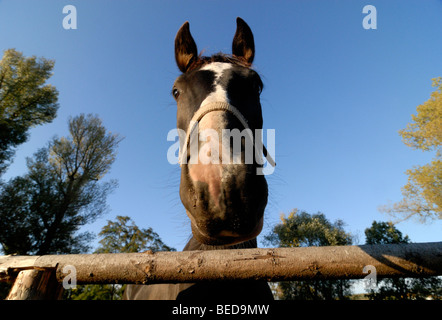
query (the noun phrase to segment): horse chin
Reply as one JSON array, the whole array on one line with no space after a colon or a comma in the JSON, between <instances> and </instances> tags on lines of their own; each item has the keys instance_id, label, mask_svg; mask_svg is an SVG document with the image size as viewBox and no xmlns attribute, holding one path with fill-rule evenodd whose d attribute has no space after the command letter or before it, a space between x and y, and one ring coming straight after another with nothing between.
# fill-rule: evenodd
<instances>
[{"instance_id":1,"label":"horse chin","mask_svg":"<svg viewBox=\"0 0 442 320\"><path fill-rule=\"evenodd\" d=\"M263 225L263 218L261 218L258 223L255 227L250 233L246 234L240 234L227 230L223 230L216 234L210 234L205 232L198 226L192 222L191 225L192 229L192 233L196 240L201 243L206 245L219 246L229 246L238 244L256 238L260 233L262 229Z\"/></svg>"}]
</instances>

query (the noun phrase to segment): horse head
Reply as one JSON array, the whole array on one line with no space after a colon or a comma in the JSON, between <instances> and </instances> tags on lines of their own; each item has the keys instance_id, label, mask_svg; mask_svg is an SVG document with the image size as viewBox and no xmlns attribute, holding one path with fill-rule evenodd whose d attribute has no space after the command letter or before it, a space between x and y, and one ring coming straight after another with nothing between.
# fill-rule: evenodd
<instances>
[{"instance_id":1,"label":"horse head","mask_svg":"<svg viewBox=\"0 0 442 320\"><path fill-rule=\"evenodd\" d=\"M262 156L263 150L261 138L257 133L262 130L263 124L260 96L263 84L258 73L251 68L255 53L254 39L251 29L241 18L237 18L237 27L232 44L232 55L216 54L209 57L198 55L196 44L191 34L188 21L182 25L175 38L175 57L177 65L182 73L174 82L172 93L177 103L177 128L184 133L180 138L180 163L181 167L180 198L191 221L193 235L201 243L209 245L231 245L253 239L262 231L264 211L267 203L268 190L265 176L259 173L263 165Z\"/></svg>"}]
</instances>

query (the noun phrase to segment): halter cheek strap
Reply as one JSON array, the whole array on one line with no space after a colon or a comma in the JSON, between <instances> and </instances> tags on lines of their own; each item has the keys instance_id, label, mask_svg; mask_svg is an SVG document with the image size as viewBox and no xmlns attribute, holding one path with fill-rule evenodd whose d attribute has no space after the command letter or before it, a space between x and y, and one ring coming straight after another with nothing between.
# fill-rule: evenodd
<instances>
[{"instance_id":1,"label":"halter cheek strap","mask_svg":"<svg viewBox=\"0 0 442 320\"><path fill-rule=\"evenodd\" d=\"M202 106L194 115L190 122L190 126L186 133L186 136L182 150L180 149L179 156L179 160L180 166L184 163L185 158L187 155L187 151L193 131L196 129L199 122L204 116L211 112L216 111L224 111L232 113L241 123L246 130L250 137L250 138L257 150L258 146L257 143L253 136L252 131L248 125L247 121L238 109L232 105L228 103L224 102L212 102ZM262 143L263 153L270 165L274 166L275 168L276 164L274 160L268 152L264 145Z\"/></svg>"}]
</instances>

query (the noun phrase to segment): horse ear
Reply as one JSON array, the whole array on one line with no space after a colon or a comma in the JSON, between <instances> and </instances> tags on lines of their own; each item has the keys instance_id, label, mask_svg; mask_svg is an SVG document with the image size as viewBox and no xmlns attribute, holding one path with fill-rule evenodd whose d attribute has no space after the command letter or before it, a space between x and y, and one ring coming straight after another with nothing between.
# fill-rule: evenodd
<instances>
[{"instance_id":1,"label":"horse ear","mask_svg":"<svg viewBox=\"0 0 442 320\"><path fill-rule=\"evenodd\" d=\"M196 44L190 32L189 24L190 23L186 21L181 27L177 33L175 40L175 56L176 62L178 67L183 73L187 71L190 65L193 61L198 56Z\"/></svg>"},{"instance_id":2,"label":"horse ear","mask_svg":"<svg viewBox=\"0 0 442 320\"><path fill-rule=\"evenodd\" d=\"M253 34L250 28L244 20L239 17L238 16L237 20L237 27L235 35L233 40L232 47L232 54L238 57L242 57L248 64L252 64L254 58L255 52L254 39Z\"/></svg>"}]
</instances>

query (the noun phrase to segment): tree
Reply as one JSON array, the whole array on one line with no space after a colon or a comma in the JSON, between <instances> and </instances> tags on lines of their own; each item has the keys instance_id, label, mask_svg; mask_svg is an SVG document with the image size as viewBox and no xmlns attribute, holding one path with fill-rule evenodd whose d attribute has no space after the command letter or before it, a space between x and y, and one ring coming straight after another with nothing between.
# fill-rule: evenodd
<instances>
[{"instance_id":1,"label":"tree","mask_svg":"<svg viewBox=\"0 0 442 320\"><path fill-rule=\"evenodd\" d=\"M96 250L96 253L117 253L121 252L130 253L142 252L150 250L155 252L160 251L176 251L175 249L168 246L162 242L158 234L151 229L153 228L141 229L127 216L117 216L115 222L109 221L107 225L103 227L99 234L102 238L99 242L102 246Z\"/></svg>"},{"instance_id":2,"label":"tree","mask_svg":"<svg viewBox=\"0 0 442 320\"><path fill-rule=\"evenodd\" d=\"M284 215L281 216L281 223L276 225L273 229L273 232L265 236L265 240L270 244L282 247L327 246L334 245L352 245L352 236L343 229L344 224L340 219L333 223L327 220L324 214L320 213L311 215L305 212L294 209L286 219ZM350 288L351 284L350 280L316 280L312 281L297 281L279 282L277 290L281 299L329 300L334 299L346 299L350 294Z\"/></svg>"},{"instance_id":3,"label":"tree","mask_svg":"<svg viewBox=\"0 0 442 320\"><path fill-rule=\"evenodd\" d=\"M176 251L175 249L168 246L163 243L158 234L153 231L152 228L144 229L140 229L128 216L117 216L115 221L108 221L107 225L103 227L99 235L103 239L99 240L100 246L94 253L127 253L142 252L150 250L155 251ZM77 290L71 290L65 293L65 298L75 300L120 300L126 286L116 285L85 285L83 286L77 286Z\"/></svg>"},{"instance_id":4,"label":"tree","mask_svg":"<svg viewBox=\"0 0 442 320\"><path fill-rule=\"evenodd\" d=\"M69 119L69 128L70 136L66 138L55 138L45 147L36 152L33 157L27 159L28 173L21 177L17 177L4 184L0 191L0 242L6 254L39 254L78 253L87 251L92 235L88 233L76 234L80 227L93 221L106 211L106 197L116 186L116 181L104 182L100 181L109 170L116 157L116 149L121 139L116 135L106 131L99 118L91 115L82 115Z\"/></svg>"},{"instance_id":5,"label":"tree","mask_svg":"<svg viewBox=\"0 0 442 320\"><path fill-rule=\"evenodd\" d=\"M402 300L411 299L415 300L420 299L425 299L430 296L434 299L442 299L442 280L438 277L430 277L426 278L407 279L403 278L386 278L378 281L376 288L370 289L367 295L370 300ZM366 240L366 244L391 244L410 243L408 236L404 237L400 231L396 228L392 222L379 222L373 221L372 226L365 230Z\"/></svg>"},{"instance_id":6,"label":"tree","mask_svg":"<svg viewBox=\"0 0 442 320\"><path fill-rule=\"evenodd\" d=\"M402 189L403 200L390 205L381 206L380 211L384 212L407 219L413 216L418 217L423 221L430 219L442 219L442 77L433 79L433 87L438 87L431 95L430 99L417 107L417 115L412 115L413 123L408 124L406 128L399 131L403 141L407 146L429 152L436 152L436 156L432 162L423 166L417 166L412 169L406 171L408 178L408 182Z\"/></svg>"},{"instance_id":7,"label":"tree","mask_svg":"<svg viewBox=\"0 0 442 320\"><path fill-rule=\"evenodd\" d=\"M13 156L15 147L27 140L28 136L28 130L32 127L50 122L55 118L58 107L58 93L55 87L46 83L51 76L54 65L54 61L34 57L25 58L22 53L12 49L4 51L3 57L0 61L0 176L4 173Z\"/></svg>"},{"instance_id":8,"label":"tree","mask_svg":"<svg viewBox=\"0 0 442 320\"><path fill-rule=\"evenodd\" d=\"M372 226L369 228L365 229L366 240L366 244L372 245L375 244L391 244L410 243L408 236L403 237L402 233L396 228L392 222L379 222L373 221Z\"/></svg>"}]
</instances>

